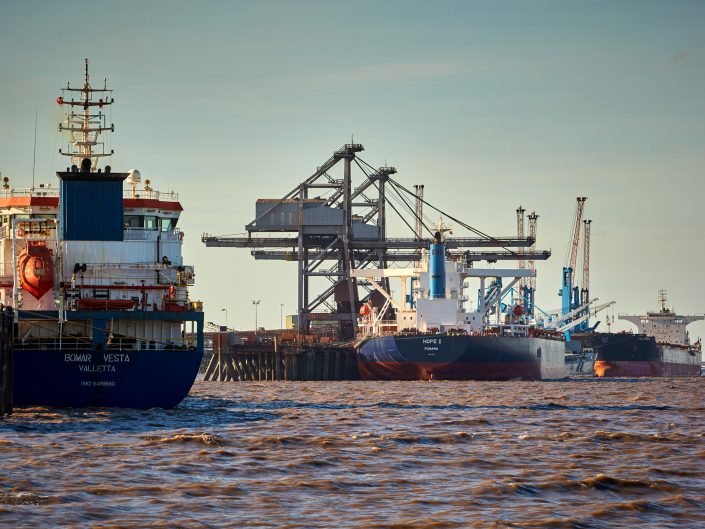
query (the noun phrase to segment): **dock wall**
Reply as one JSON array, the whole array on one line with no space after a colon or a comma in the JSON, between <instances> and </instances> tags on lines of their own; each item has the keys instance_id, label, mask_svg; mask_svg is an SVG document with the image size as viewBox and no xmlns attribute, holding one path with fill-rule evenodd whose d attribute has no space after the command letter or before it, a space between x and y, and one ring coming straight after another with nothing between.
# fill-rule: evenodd
<instances>
[{"instance_id":1,"label":"dock wall","mask_svg":"<svg viewBox=\"0 0 705 529\"><path fill-rule=\"evenodd\" d=\"M213 342L213 349L210 358L205 359L206 364L204 380L209 381L276 381L280 380L301 381L349 380L359 380L356 353L354 347L329 344L293 344L281 345L275 342L268 344L254 344L230 345L224 338Z\"/></svg>"}]
</instances>

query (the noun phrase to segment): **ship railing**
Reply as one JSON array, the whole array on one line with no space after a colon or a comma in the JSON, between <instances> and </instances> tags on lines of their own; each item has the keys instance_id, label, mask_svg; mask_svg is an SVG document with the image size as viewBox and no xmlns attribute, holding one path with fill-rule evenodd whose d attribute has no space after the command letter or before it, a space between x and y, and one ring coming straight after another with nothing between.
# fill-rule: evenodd
<instances>
[{"instance_id":1,"label":"ship railing","mask_svg":"<svg viewBox=\"0 0 705 529\"><path fill-rule=\"evenodd\" d=\"M169 241L178 241L183 239L183 235L179 227L166 230L162 230L139 227L124 227L124 239L127 240L139 241L148 240L156 240L157 236L161 235L160 239L164 242Z\"/></svg>"},{"instance_id":2,"label":"ship railing","mask_svg":"<svg viewBox=\"0 0 705 529\"><path fill-rule=\"evenodd\" d=\"M47 223L42 225L40 228L25 232L22 236L22 240L38 240L42 241L55 240L56 235L55 232L56 226L51 219L47 219ZM12 238L12 230L10 224L0 226L0 238L7 239ZM22 224L22 219L18 219L19 223Z\"/></svg>"},{"instance_id":3,"label":"ship railing","mask_svg":"<svg viewBox=\"0 0 705 529\"><path fill-rule=\"evenodd\" d=\"M40 184L39 187L29 188L3 188L0 192L0 198L27 197L59 197L59 188L54 188L50 185ZM153 190L141 190L133 192L131 189L123 189L123 198L147 199L158 200L164 202L178 202L179 198L179 194L175 192L164 192Z\"/></svg>"},{"instance_id":4,"label":"ship railing","mask_svg":"<svg viewBox=\"0 0 705 529\"><path fill-rule=\"evenodd\" d=\"M30 338L16 340L13 345L14 349L23 350L33 349L46 350L89 350L93 349L92 341L90 337L84 337L66 336L62 337L56 336L54 337Z\"/></svg>"},{"instance_id":5,"label":"ship railing","mask_svg":"<svg viewBox=\"0 0 705 529\"><path fill-rule=\"evenodd\" d=\"M115 351L153 350L168 351L186 350L195 346L195 340L185 339L178 342L166 342L142 339L128 338L112 338L106 345L106 350Z\"/></svg>"},{"instance_id":6,"label":"ship railing","mask_svg":"<svg viewBox=\"0 0 705 529\"><path fill-rule=\"evenodd\" d=\"M163 192L152 190L135 190L134 192L131 190L123 190L123 198L138 199L147 199L156 200L164 202L178 202L179 198L179 194L174 192Z\"/></svg>"},{"instance_id":7,"label":"ship railing","mask_svg":"<svg viewBox=\"0 0 705 529\"><path fill-rule=\"evenodd\" d=\"M54 337L32 338L27 338L15 341L13 345L16 350L55 350L59 351L82 350L94 350L95 346L92 342L91 337L55 336ZM113 338L108 341L105 350L117 351L153 350L168 351L186 350L195 347L195 338L189 338L175 342L166 342L131 338Z\"/></svg>"},{"instance_id":8,"label":"ship railing","mask_svg":"<svg viewBox=\"0 0 705 529\"><path fill-rule=\"evenodd\" d=\"M529 335L529 329L533 326L525 324L501 324L498 326L499 334L503 336L514 336L525 337Z\"/></svg>"},{"instance_id":9,"label":"ship railing","mask_svg":"<svg viewBox=\"0 0 705 529\"><path fill-rule=\"evenodd\" d=\"M363 322L361 318L358 321L358 332L362 338L363 337L386 335L395 334L398 329L398 324L396 320L384 320L374 323Z\"/></svg>"},{"instance_id":10,"label":"ship railing","mask_svg":"<svg viewBox=\"0 0 705 529\"><path fill-rule=\"evenodd\" d=\"M49 185L40 184L40 187L30 188L3 188L0 197L4 198L23 197L59 197L59 188L53 188Z\"/></svg>"}]
</instances>

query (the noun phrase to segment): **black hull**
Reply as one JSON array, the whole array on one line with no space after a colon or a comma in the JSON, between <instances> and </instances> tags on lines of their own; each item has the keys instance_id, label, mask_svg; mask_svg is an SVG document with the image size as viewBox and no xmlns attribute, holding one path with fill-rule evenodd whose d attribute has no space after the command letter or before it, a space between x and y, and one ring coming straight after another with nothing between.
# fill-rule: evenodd
<instances>
[{"instance_id":1,"label":"black hull","mask_svg":"<svg viewBox=\"0 0 705 529\"><path fill-rule=\"evenodd\" d=\"M581 342L583 349L592 349L595 353L595 375L601 377L679 376L700 376L701 351L692 347L658 344L653 337L638 334L618 333L586 333L571 336L571 340L577 340Z\"/></svg>"}]
</instances>

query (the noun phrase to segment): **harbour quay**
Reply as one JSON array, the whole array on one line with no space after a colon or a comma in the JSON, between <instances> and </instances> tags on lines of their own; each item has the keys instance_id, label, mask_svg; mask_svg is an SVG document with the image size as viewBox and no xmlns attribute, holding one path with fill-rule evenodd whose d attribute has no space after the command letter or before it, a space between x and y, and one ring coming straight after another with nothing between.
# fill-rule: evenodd
<instances>
[{"instance_id":1,"label":"harbour quay","mask_svg":"<svg viewBox=\"0 0 705 529\"><path fill-rule=\"evenodd\" d=\"M306 335L283 332L259 334L249 333L215 332L205 334L205 353L201 368L205 381L315 381L356 380L360 378L357 365L356 351L352 343L333 342L328 336Z\"/></svg>"}]
</instances>

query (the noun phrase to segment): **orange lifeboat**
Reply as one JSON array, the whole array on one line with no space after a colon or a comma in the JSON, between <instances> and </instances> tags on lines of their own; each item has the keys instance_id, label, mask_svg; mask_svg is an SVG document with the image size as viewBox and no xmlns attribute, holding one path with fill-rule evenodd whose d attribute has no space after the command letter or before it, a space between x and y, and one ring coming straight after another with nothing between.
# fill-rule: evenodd
<instances>
[{"instance_id":1,"label":"orange lifeboat","mask_svg":"<svg viewBox=\"0 0 705 529\"><path fill-rule=\"evenodd\" d=\"M53 258L50 250L43 241L28 241L27 246L19 253L17 261L19 283L21 287L38 300L54 287Z\"/></svg>"}]
</instances>

